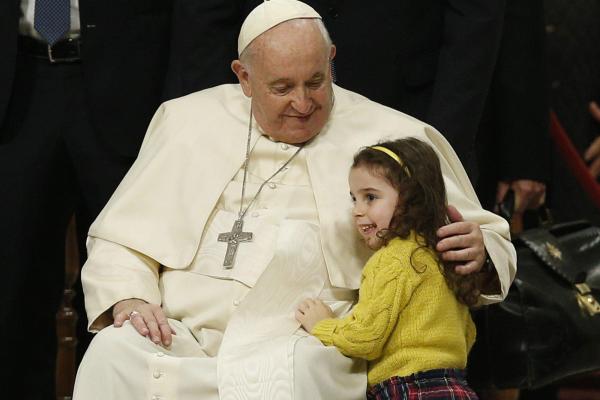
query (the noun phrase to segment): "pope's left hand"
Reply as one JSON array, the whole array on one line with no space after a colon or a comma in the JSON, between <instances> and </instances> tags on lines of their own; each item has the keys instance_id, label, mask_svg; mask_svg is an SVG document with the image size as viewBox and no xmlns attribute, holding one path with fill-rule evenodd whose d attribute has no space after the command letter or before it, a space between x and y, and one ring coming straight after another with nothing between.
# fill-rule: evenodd
<instances>
[{"instance_id":1,"label":"pope's left hand","mask_svg":"<svg viewBox=\"0 0 600 400\"><path fill-rule=\"evenodd\" d=\"M330 307L328 306L319 299L305 299L298 307L295 313L296 320L301 323L302 326L306 331L310 333L316 324L321 320L335 317Z\"/></svg>"},{"instance_id":2,"label":"pope's left hand","mask_svg":"<svg viewBox=\"0 0 600 400\"><path fill-rule=\"evenodd\" d=\"M458 274L464 275L480 271L486 259L486 252L481 229L477 223L464 221L463 217L455 207L448 205L448 215L451 223L438 229L437 234L439 241L436 248L441 254L443 260L457 263L455 270Z\"/></svg>"}]
</instances>

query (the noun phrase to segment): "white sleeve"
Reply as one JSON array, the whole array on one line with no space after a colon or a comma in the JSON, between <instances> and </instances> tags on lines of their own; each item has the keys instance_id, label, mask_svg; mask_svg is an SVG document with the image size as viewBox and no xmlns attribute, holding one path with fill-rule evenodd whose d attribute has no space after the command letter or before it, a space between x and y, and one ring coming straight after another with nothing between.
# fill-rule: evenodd
<instances>
[{"instance_id":1,"label":"white sleeve","mask_svg":"<svg viewBox=\"0 0 600 400\"><path fill-rule=\"evenodd\" d=\"M441 167L445 180L448 204L455 206L462 215L466 221L477 222L480 226L483 236L484 244L488 254L493 262L497 272L502 292L494 295L481 295L481 304L488 304L502 301L506 296L516 273L517 263L515 249L510 239L510 230L508 222L498 215L483 209L468 178L466 173L456 154L443 136L433 128L427 126L426 131L427 136L434 145L440 159Z\"/></svg>"},{"instance_id":2,"label":"white sleeve","mask_svg":"<svg viewBox=\"0 0 600 400\"><path fill-rule=\"evenodd\" d=\"M111 310L113 305L122 300L133 298L140 299L153 304L161 304L161 296L158 285L160 264L152 259L140 253L118 244L91 236L87 240L88 258L82 269L81 276L88 319L88 329L93 332L99 330L112 322Z\"/></svg>"}]
</instances>

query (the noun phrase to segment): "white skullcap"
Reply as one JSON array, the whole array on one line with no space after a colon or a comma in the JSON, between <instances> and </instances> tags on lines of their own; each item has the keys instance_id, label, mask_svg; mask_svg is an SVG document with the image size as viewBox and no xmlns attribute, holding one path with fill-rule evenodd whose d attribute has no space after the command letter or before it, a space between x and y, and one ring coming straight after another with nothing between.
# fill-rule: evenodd
<instances>
[{"instance_id":1,"label":"white skullcap","mask_svg":"<svg viewBox=\"0 0 600 400\"><path fill-rule=\"evenodd\" d=\"M321 16L310 6L302 2L295 0L267 0L252 10L245 20L241 28L238 40L238 57L242 53L245 48L257 37L268 30L281 23L289 20L301 18L316 18L321 19Z\"/></svg>"}]
</instances>

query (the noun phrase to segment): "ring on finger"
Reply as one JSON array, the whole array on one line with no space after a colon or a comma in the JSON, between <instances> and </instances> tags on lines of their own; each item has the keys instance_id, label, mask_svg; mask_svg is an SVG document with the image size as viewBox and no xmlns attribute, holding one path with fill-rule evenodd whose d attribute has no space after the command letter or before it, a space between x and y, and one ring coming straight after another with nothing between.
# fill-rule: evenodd
<instances>
[{"instance_id":1,"label":"ring on finger","mask_svg":"<svg viewBox=\"0 0 600 400\"><path fill-rule=\"evenodd\" d=\"M129 318L130 320L139 315L141 314L138 311L134 310L129 313Z\"/></svg>"}]
</instances>

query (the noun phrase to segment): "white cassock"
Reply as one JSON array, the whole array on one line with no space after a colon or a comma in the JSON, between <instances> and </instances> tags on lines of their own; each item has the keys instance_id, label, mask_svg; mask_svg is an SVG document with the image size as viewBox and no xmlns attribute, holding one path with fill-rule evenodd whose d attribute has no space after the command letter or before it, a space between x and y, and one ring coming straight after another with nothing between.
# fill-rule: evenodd
<instances>
[{"instance_id":1,"label":"white cassock","mask_svg":"<svg viewBox=\"0 0 600 400\"><path fill-rule=\"evenodd\" d=\"M155 304L161 304L177 333L170 348L164 349L138 334L128 322L121 328L105 327L94 339L78 371L75 399L363 399L366 386L364 363L344 357L334 347L325 347L299 327L292 314L299 301L307 297L321 297L340 315L348 312L360 281L360 272L369 254L359 240L352 224L347 177L353 154L363 146L412 135L433 145L440 158L450 203L456 206L466 219L480 223L487 250L497 269L503 293L482 298L484 302L500 301L505 295L515 272L515 251L510 243L507 222L481 208L460 162L444 138L433 128L417 120L335 86L335 103L327 126L262 191L244 218L244 231L254 232L253 242L239 244L233 269L222 268L227 243L217 241L217 234L230 231L239 209L250 101L236 85L223 85L162 104L152 121L138 159L92 227L88 243L89 257L82 273L88 316L92 330L109 322L106 312L118 301L136 297ZM269 140L253 121L252 148L244 208L257 191L260 184L290 158L297 147Z\"/></svg>"}]
</instances>

